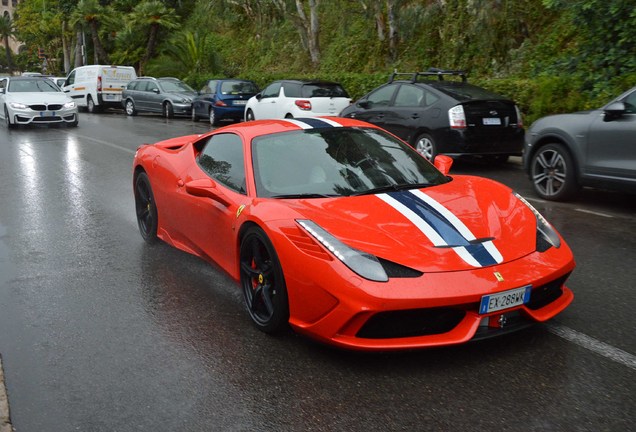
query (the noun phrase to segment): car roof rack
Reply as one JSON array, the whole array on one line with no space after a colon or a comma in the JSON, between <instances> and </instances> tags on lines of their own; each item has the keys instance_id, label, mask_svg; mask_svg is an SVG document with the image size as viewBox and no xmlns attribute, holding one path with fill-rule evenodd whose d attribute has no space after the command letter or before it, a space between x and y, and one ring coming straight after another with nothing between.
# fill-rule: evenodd
<instances>
[{"instance_id":1,"label":"car roof rack","mask_svg":"<svg viewBox=\"0 0 636 432\"><path fill-rule=\"evenodd\" d=\"M444 81L444 76L459 76L464 84L467 80L466 73L462 70L446 70L435 68L430 68L426 71L422 72L418 72L402 73L395 71L390 75L389 83L393 82L397 76L402 75L407 75L411 76L410 82L413 83L417 82L419 77L423 76L426 77L436 77L440 81Z\"/></svg>"}]
</instances>

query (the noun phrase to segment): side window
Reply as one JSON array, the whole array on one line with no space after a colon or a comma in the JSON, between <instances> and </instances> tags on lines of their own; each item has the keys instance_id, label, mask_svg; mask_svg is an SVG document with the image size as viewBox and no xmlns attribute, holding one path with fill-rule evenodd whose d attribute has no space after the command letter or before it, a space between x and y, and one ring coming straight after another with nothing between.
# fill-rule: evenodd
<instances>
[{"instance_id":1,"label":"side window","mask_svg":"<svg viewBox=\"0 0 636 432\"><path fill-rule=\"evenodd\" d=\"M157 84L153 82L149 81L148 81L146 85L146 91L151 92L152 92L156 89L157 90L159 90L159 88Z\"/></svg>"},{"instance_id":2,"label":"side window","mask_svg":"<svg viewBox=\"0 0 636 432\"><path fill-rule=\"evenodd\" d=\"M0 79L0 90L4 90L6 87L6 79L2 79L1 81Z\"/></svg>"},{"instance_id":3,"label":"side window","mask_svg":"<svg viewBox=\"0 0 636 432\"><path fill-rule=\"evenodd\" d=\"M628 113L632 114L636 113L636 91L634 91L623 100L624 103L626 108L626 113Z\"/></svg>"},{"instance_id":4,"label":"side window","mask_svg":"<svg viewBox=\"0 0 636 432\"><path fill-rule=\"evenodd\" d=\"M217 81L208 81L201 91L202 94L216 94Z\"/></svg>"},{"instance_id":5,"label":"side window","mask_svg":"<svg viewBox=\"0 0 636 432\"><path fill-rule=\"evenodd\" d=\"M298 98L302 97L301 94L301 85L297 83L284 83L283 85L284 93L286 97L294 98Z\"/></svg>"},{"instance_id":6,"label":"side window","mask_svg":"<svg viewBox=\"0 0 636 432\"><path fill-rule=\"evenodd\" d=\"M72 71L70 75L68 76L66 80L65 85L70 85L74 84L75 80L76 71Z\"/></svg>"},{"instance_id":7,"label":"side window","mask_svg":"<svg viewBox=\"0 0 636 432\"><path fill-rule=\"evenodd\" d=\"M128 84L127 89L128 90L137 90L137 89L139 82L137 81L132 81Z\"/></svg>"},{"instance_id":8,"label":"side window","mask_svg":"<svg viewBox=\"0 0 636 432\"><path fill-rule=\"evenodd\" d=\"M235 134L226 133L222 134L213 135L205 145L201 153L198 158L198 162L201 168L211 177L215 180L231 189L243 194L247 194L246 193L243 146L241 138Z\"/></svg>"},{"instance_id":9,"label":"side window","mask_svg":"<svg viewBox=\"0 0 636 432\"><path fill-rule=\"evenodd\" d=\"M391 84L380 88L372 93L368 96L367 101L370 102L372 107L379 106L388 106L390 102L395 91L399 85L397 84Z\"/></svg>"},{"instance_id":10,"label":"side window","mask_svg":"<svg viewBox=\"0 0 636 432\"><path fill-rule=\"evenodd\" d=\"M421 88L417 86L404 84L405 85L401 85L398 91L394 102L394 106L399 107L417 107L422 106L422 103L425 99L425 91Z\"/></svg>"},{"instance_id":11,"label":"side window","mask_svg":"<svg viewBox=\"0 0 636 432\"><path fill-rule=\"evenodd\" d=\"M274 83L268 86L262 93L262 98L276 97L279 95L281 84L279 81L278 83Z\"/></svg>"}]
</instances>

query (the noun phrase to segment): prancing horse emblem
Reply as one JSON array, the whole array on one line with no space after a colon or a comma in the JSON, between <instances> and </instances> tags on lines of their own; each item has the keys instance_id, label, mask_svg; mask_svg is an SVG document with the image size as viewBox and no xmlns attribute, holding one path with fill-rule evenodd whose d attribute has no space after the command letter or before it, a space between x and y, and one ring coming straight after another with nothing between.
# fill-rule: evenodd
<instances>
[{"instance_id":1,"label":"prancing horse emblem","mask_svg":"<svg viewBox=\"0 0 636 432\"><path fill-rule=\"evenodd\" d=\"M504 281L504 277L497 271L496 272L495 270L494 275L499 282L503 282Z\"/></svg>"}]
</instances>

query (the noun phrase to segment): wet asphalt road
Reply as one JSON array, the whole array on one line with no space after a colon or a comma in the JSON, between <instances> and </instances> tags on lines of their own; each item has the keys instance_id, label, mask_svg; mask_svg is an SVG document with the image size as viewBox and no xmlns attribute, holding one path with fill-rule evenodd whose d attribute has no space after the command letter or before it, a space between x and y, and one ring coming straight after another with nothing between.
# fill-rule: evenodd
<instances>
[{"instance_id":1,"label":"wet asphalt road","mask_svg":"<svg viewBox=\"0 0 636 432\"><path fill-rule=\"evenodd\" d=\"M200 260L162 244L154 247L146 246L137 232L131 186L131 164L135 148L141 143L208 130L207 125L183 119L165 120L156 116L126 117L120 113L82 114L79 129L28 128L10 131L0 126L0 348L13 425L18 432L99 431L464 431L636 431L636 234L636 196L587 190L573 203L557 204L532 201L561 232L575 253L578 265L568 284L577 296L571 307L547 325L542 325L508 336L455 347L403 353L365 354L336 351L291 333L276 337L263 335L250 324L238 287L225 275ZM517 160L496 169L459 162L451 172L483 175L502 181L529 198L534 196Z\"/></svg>"}]
</instances>

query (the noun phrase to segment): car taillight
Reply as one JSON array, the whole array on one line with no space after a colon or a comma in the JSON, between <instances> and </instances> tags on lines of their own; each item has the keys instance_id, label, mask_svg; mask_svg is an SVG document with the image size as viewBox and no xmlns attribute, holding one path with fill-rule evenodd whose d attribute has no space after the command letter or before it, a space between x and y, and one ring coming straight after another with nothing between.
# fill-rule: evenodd
<instances>
[{"instance_id":1,"label":"car taillight","mask_svg":"<svg viewBox=\"0 0 636 432\"><path fill-rule=\"evenodd\" d=\"M99 76L97 78L97 91L102 91L102 78L103 77Z\"/></svg>"},{"instance_id":2,"label":"car taillight","mask_svg":"<svg viewBox=\"0 0 636 432\"><path fill-rule=\"evenodd\" d=\"M217 100L214 105L217 106L222 107L227 106L227 104L221 100Z\"/></svg>"},{"instance_id":3,"label":"car taillight","mask_svg":"<svg viewBox=\"0 0 636 432\"><path fill-rule=\"evenodd\" d=\"M518 106L515 105L515 107L517 118L517 127L519 128L523 128L523 123L521 111L519 110Z\"/></svg>"},{"instance_id":4,"label":"car taillight","mask_svg":"<svg viewBox=\"0 0 636 432\"><path fill-rule=\"evenodd\" d=\"M311 102L308 100L296 100L295 103L298 108L302 110L311 110Z\"/></svg>"},{"instance_id":5,"label":"car taillight","mask_svg":"<svg viewBox=\"0 0 636 432\"><path fill-rule=\"evenodd\" d=\"M466 128L466 119L462 105L458 105L448 110L449 120L451 129L462 129Z\"/></svg>"}]
</instances>

